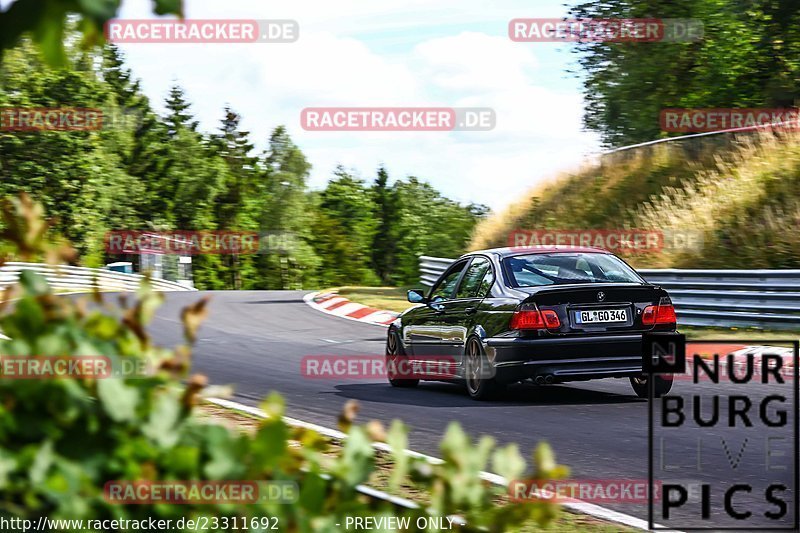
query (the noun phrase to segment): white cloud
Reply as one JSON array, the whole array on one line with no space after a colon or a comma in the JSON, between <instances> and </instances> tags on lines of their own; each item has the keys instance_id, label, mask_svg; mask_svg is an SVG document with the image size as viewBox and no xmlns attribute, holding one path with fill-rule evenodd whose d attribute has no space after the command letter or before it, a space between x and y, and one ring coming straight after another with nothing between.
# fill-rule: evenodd
<instances>
[{"instance_id":1,"label":"white cloud","mask_svg":"<svg viewBox=\"0 0 800 533\"><path fill-rule=\"evenodd\" d=\"M337 163L358 169L363 176L371 179L378 164L385 164L394 178L412 174L428 180L450 197L501 207L547 174L579 163L582 154L597 147L596 137L580 131L582 100L573 84L570 92L553 86L553 72L543 72L541 65L554 63L550 56L545 63L536 56L548 50L510 41L504 33L506 20L528 14L524 9L506 9L498 15L494 8L474 7L470 18L458 10L459 25L441 16L460 8L461 3L445 0L432 4L416 0L411 4L346 1L337 3L301 1L273 6L229 1L222 5L217 2L187 2L187 15L194 18L294 18L300 22L300 40L291 44L214 45L168 45L134 44L123 46L135 75L142 78L145 90L158 106L174 79L185 88L204 129L215 129L226 103L244 115L243 127L253 133L253 138L262 148L272 128L284 123L314 166L311 184L322 187ZM302 108L316 106L423 106L494 107L497 117L497 128L490 132L305 132L298 124ZM492 12L500 27L496 34L459 28L480 21L483 12ZM148 3L126 2L123 17L143 17ZM448 20L433 38L427 33L444 19Z\"/></svg>"},{"instance_id":2,"label":"white cloud","mask_svg":"<svg viewBox=\"0 0 800 533\"><path fill-rule=\"evenodd\" d=\"M529 83L538 61L529 47L520 47L505 37L488 35L475 32L464 32L457 35L426 41L415 47L414 51L417 60L422 64L419 74L441 89L463 94L478 94L520 86Z\"/></svg>"}]
</instances>

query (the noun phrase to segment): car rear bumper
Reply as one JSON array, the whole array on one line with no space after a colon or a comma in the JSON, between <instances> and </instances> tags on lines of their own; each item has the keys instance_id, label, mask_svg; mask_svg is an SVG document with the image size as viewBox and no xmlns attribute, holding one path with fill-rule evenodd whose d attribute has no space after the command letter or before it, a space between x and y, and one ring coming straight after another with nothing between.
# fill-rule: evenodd
<instances>
[{"instance_id":1,"label":"car rear bumper","mask_svg":"<svg viewBox=\"0 0 800 533\"><path fill-rule=\"evenodd\" d=\"M628 334L624 335L603 335L580 337L534 339L493 337L484 340L486 351L493 363L498 380L506 382L516 381L539 376L551 376L554 382L618 377L637 376L642 374L641 334Z\"/></svg>"}]
</instances>

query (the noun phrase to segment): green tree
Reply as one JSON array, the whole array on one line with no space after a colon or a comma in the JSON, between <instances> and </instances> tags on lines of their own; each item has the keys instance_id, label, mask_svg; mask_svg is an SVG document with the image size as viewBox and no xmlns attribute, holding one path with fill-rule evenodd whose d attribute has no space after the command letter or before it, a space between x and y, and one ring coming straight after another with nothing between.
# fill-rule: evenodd
<instances>
[{"instance_id":1,"label":"green tree","mask_svg":"<svg viewBox=\"0 0 800 533\"><path fill-rule=\"evenodd\" d=\"M396 283L405 285L417 283L419 278L419 255L431 255L445 257L457 257L465 251L476 223L489 212L486 206L472 204L465 206L444 197L429 184L410 176L407 180L398 181L394 186L397 199L396 230L396 266L392 276Z\"/></svg>"},{"instance_id":2,"label":"green tree","mask_svg":"<svg viewBox=\"0 0 800 533\"><path fill-rule=\"evenodd\" d=\"M388 184L389 177L387 171L384 167L380 167L375 181L372 188L372 193L376 207L376 214L378 221L372 247L372 264L375 271L382 283L387 284L391 282L391 274L395 267L396 237L395 225L397 214L396 196L395 192Z\"/></svg>"},{"instance_id":3,"label":"green tree","mask_svg":"<svg viewBox=\"0 0 800 533\"><path fill-rule=\"evenodd\" d=\"M101 76L111 90L119 110L113 128L123 130L130 141L116 144L126 170L139 189L145 192L136 196L140 219L150 227L169 228L174 222L172 214L174 206L176 190L171 168L177 156L170 142L168 127L153 110L148 99L143 93L139 82L125 65L123 56L116 46L111 45L104 49Z\"/></svg>"},{"instance_id":4,"label":"green tree","mask_svg":"<svg viewBox=\"0 0 800 533\"><path fill-rule=\"evenodd\" d=\"M320 262L310 243L314 232L311 202L306 190L308 177L311 166L302 152L293 142L284 126L278 126L271 134L267 150L263 153L260 167L262 178L259 183L260 190L257 196L259 202L256 208L262 237L260 255L255 258L257 271L256 277L248 286L254 288L287 289L298 289L315 283L318 279L317 272Z\"/></svg>"},{"instance_id":5,"label":"green tree","mask_svg":"<svg viewBox=\"0 0 800 533\"><path fill-rule=\"evenodd\" d=\"M24 191L39 199L54 219L53 231L65 236L77 244L78 250L91 265L102 261L102 234L117 221L136 223L136 206L129 193L141 194L143 190L128 182L119 157L112 148L120 137L119 132L110 127L99 131L0 131L0 194L14 194ZM68 107L101 108L110 115L119 111L111 92L93 73L78 66L70 69L55 69L47 66L30 43L23 43L17 48L7 52L0 68L0 104L17 107ZM85 65L85 53L73 49L69 53L74 64Z\"/></svg>"},{"instance_id":6,"label":"green tree","mask_svg":"<svg viewBox=\"0 0 800 533\"><path fill-rule=\"evenodd\" d=\"M353 176L340 166L335 171L335 177L319 195L317 216L314 224L315 230L314 245L322 261L322 270L328 282L335 284L375 284L378 280L370 267L372 254L371 249L377 224L375 218L375 204L364 181Z\"/></svg>"},{"instance_id":7,"label":"green tree","mask_svg":"<svg viewBox=\"0 0 800 533\"><path fill-rule=\"evenodd\" d=\"M254 146L249 139L249 132L239 129L241 117L230 108L226 106L221 124L220 132L212 137L211 145L216 153L225 163L227 167L222 186L222 190L215 202L215 219L218 230L258 230L254 208L258 202L256 195L259 189L259 170L257 166L257 158L251 155ZM243 257L233 254L224 256L223 261L225 265L229 282L229 288L238 289L242 288L242 279L253 273L251 257Z\"/></svg>"},{"instance_id":8,"label":"green tree","mask_svg":"<svg viewBox=\"0 0 800 533\"><path fill-rule=\"evenodd\" d=\"M704 23L704 37L696 42L669 42L635 43L592 42L579 45L577 49L586 102L584 121L588 128L600 132L606 144L616 146L664 137L659 122L660 110L670 107L794 107L799 95L800 65L800 6L792 0L610 0L603 2L585 2L572 7L571 15L578 18L692 18Z\"/></svg>"},{"instance_id":9,"label":"green tree","mask_svg":"<svg viewBox=\"0 0 800 533\"><path fill-rule=\"evenodd\" d=\"M173 85L170 89L169 95L166 101L166 107L169 112L167 116L167 123L169 126L169 135L175 136L180 128L188 129L195 132L199 123L194 118L190 111L191 104L185 99L185 91L178 85Z\"/></svg>"},{"instance_id":10,"label":"green tree","mask_svg":"<svg viewBox=\"0 0 800 533\"><path fill-rule=\"evenodd\" d=\"M110 87L117 96L118 103L123 106L136 105L137 101L141 98L141 89L139 80L133 79L131 70L125 66L123 54L116 45L112 44L103 47L103 66L101 74L103 79Z\"/></svg>"},{"instance_id":11,"label":"green tree","mask_svg":"<svg viewBox=\"0 0 800 533\"><path fill-rule=\"evenodd\" d=\"M32 43L25 40L7 52L0 67L0 105L26 107L94 107L102 109L105 123L100 131L0 131L0 194L29 193L44 204L55 220L51 231L75 242L82 261L93 266L120 259L137 261L135 256L108 256L103 249L105 232L123 229L260 231L265 237L260 255L194 256L193 267L196 286L203 289L319 287L334 284L414 283L417 276L417 256L422 253L457 255L463 252L467 235L481 213L443 198L435 189L412 178L389 185L387 170L379 169L377 179L369 185L338 167L331 182L320 193L307 190L311 165L282 125L269 136L267 149L257 157L247 132L240 127L241 117L227 107L220 131L209 136L199 132L186 95L177 84L166 99L167 116L157 115L119 50L112 45L100 52L86 51L74 44L66 48L69 64L64 68L51 68Z\"/></svg>"}]
</instances>

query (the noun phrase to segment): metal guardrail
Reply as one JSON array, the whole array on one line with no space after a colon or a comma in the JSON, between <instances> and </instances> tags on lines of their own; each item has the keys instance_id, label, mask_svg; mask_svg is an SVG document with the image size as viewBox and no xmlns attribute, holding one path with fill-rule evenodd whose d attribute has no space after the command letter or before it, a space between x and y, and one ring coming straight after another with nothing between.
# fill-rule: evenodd
<instances>
[{"instance_id":1,"label":"metal guardrail","mask_svg":"<svg viewBox=\"0 0 800 533\"><path fill-rule=\"evenodd\" d=\"M638 271L647 281L660 285L669 291L675 305L680 323L696 326L759 327L770 329L800 329L800 270L700 270L678 269L649 269Z\"/></svg>"},{"instance_id":2,"label":"metal guardrail","mask_svg":"<svg viewBox=\"0 0 800 533\"><path fill-rule=\"evenodd\" d=\"M800 270L705 270L683 269L643 269L638 271L647 281L659 285L668 290L676 308L679 324L690 326L755 327L769 329L800 330ZM420 256L421 284L431 286L454 259Z\"/></svg>"},{"instance_id":3,"label":"metal guardrail","mask_svg":"<svg viewBox=\"0 0 800 533\"><path fill-rule=\"evenodd\" d=\"M452 259L442 258L427 256L420 256L420 275L421 283L426 286L432 286L439 277L454 260Z\"/></svg>"},{"instance_id":4,"label":"metal guardrail","mask_svg":"<svg viewBox=\"0 0 800 533\"><path fill-rule=\"evenodd\" d=\"M128 292L136 291L144 277L137 274L127 274L101 269L32 263L8 262L0 266L0 289L18 282L20 273L25 270L37 272L44 276L52 288L62 291L89 292L94 290ZM155 291L192 291L196 289L174 282L158 279L151 279L151 283Z\"/></svg>"}]
</instances>

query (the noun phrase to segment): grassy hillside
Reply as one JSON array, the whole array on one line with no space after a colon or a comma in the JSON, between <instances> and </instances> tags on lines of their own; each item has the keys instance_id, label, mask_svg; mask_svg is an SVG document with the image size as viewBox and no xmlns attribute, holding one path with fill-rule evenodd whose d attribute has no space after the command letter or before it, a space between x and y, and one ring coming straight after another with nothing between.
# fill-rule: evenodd
<instances>
[{"instance_id":1,"label":"grassy hillside","mask_svg":"<svg viewBox=\"0 0 800 533\"><path fill-rule=\"evenodd\" d=\"M566 172L538 186L506 210L490 217L476 227L470 249L507 245L512 230L605 228L610 229L628 228L657 229L666 233L691 232L701 237L701 246L692 248L666 248L659 253L627 254L627 260L639 267L734 268L800 268L800 134L755 134L715 136L661 144L603 156L572 172Z\"/></svg>"}]
</instances>

